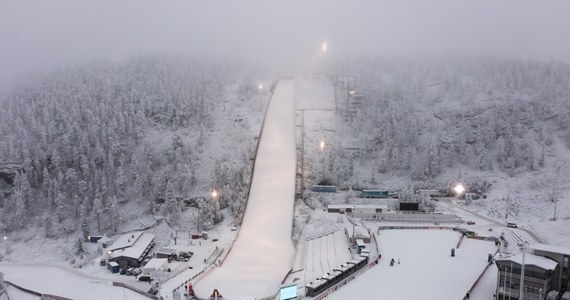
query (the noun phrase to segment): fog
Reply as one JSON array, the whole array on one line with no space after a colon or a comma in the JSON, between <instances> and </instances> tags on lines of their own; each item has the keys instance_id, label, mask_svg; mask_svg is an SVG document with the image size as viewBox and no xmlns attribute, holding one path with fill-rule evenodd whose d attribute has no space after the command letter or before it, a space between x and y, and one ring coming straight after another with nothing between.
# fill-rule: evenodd
<instances>
[{"instance_id":1,"label":"fog","mask_svg":"<svg viewBox=\"0 0 570 300\"><path fill-rule=\"evenodd\" d=\"M309 66L321 59L320 46L325 40L330 47L327 56L335 58L392 55L486 55L526 59L570 61L570 1L484 0L477 1L447 0L377 0L251 1L82 1L72 0L38 1L0 0L0 79L33 71L77 64L93 59L116 60L133 55L156 54L176 54L233 59L276 66Z\"/></svg>"}]
</instances>

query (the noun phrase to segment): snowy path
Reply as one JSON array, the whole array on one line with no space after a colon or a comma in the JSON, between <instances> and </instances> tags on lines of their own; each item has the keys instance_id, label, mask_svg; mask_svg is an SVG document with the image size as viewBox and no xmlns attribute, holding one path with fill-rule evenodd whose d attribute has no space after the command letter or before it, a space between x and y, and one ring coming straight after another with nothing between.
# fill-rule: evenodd
<instances>
[{"instance_id":1,"label":"snowy path","mask_svg":"<svg viewBox=\"0 0 570 300\"><path fill-rule=\"evenodd\" d=\"M207 298L214 289L218 289L225 299L240 299L263 298L276 295L283 279L291 268L295 252L291 238L294 202L296 157L295 134L295 101L294 80L285 80L278 84L272 97L264 123L257 155L249 198L239 235L222 266L196 284L195 291L200 298Z\"/></svg>"}]
</instances>

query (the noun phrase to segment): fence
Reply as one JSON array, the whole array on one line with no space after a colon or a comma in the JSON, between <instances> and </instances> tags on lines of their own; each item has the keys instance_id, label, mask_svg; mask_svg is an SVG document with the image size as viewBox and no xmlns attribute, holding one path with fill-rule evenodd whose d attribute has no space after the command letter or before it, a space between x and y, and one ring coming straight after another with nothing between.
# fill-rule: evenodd
<instances>
[{"instance_id":1,"label":"fence","mask_svg":"<svg viewBox=\"0 0 570 300\"><path fill-rule=\"evenodd\" d=\"M113 282L113 286L117 286L119 287L126 288L135 292L139 294L154 300L160 300L160 297L153 295L128 285L121 282Z\"/></svg>"},{"instance_id":2,"label":"fence","mask_svg":"<svg viewBox=\"0 0 570 300\"><path fill-rule=\"evenodd\" d=\"M42 299L49 300L72 300L72 299L60 296L42 293L38 292L22 287L11 282L5 279L5 283L10 285L24 292L37 296L41 297Z\"/></svg>"}]
</instances>

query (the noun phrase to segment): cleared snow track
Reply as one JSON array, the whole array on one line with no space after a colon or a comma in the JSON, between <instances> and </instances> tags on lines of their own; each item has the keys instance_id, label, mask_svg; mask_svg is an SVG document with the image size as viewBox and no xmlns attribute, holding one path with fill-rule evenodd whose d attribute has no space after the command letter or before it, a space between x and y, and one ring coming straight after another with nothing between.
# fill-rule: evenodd
<instances>
[{"instance_id":1,"label":"cleared snow track","mask_svg":"<svg viewBox=\"0 0 570 300\"><path fill-rule=\"evenodd\" d=\"M295 252L292 240L292 229L295 189L296 147L295 142L295 97L293 80L279 81L273 94L268 107L260 139L248 202L238 237L222 265L205 278L196 284L195 291L200 299L208 298L214 289L218 289L225 299L257 299L275 296L283 279L291 268Z\"/></svg>"}]
</instances>

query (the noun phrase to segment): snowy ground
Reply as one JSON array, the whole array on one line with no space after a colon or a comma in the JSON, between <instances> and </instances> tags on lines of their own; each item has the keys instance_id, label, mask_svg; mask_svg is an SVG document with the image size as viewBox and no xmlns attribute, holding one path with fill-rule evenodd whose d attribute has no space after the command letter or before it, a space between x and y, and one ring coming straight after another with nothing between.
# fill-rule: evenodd
<instances>
[{"instance_id":1,"label":"snowy ground","mask_svg":"<svg viewBox=\"0 0 570 300\"><path fill-rule=\"evenodd\" d=\"M30 265L18 264L16 265L4 264L0 266L0 271L5 274L5 279L10 281L16 284L33 290L37 292L50 294L75 299L95 300L106 299L148 299L148 298L127 289L112 286L110 281L100 280L96 280L63 268L37 265Z\"/></svg>"}]
</instances>

